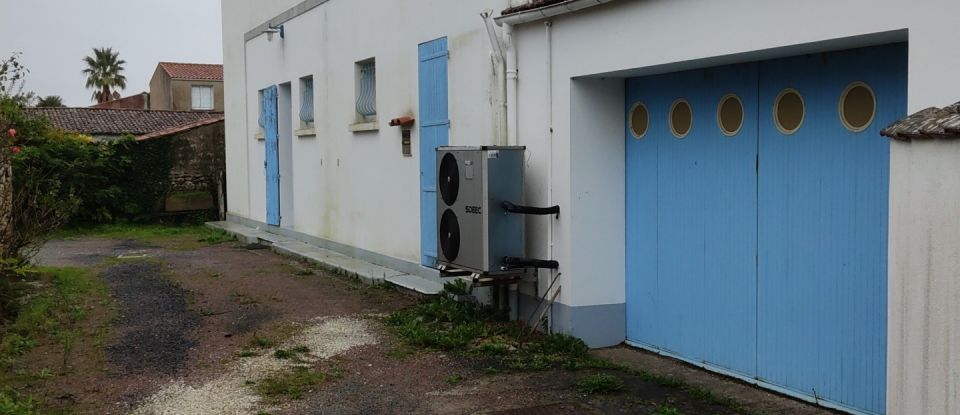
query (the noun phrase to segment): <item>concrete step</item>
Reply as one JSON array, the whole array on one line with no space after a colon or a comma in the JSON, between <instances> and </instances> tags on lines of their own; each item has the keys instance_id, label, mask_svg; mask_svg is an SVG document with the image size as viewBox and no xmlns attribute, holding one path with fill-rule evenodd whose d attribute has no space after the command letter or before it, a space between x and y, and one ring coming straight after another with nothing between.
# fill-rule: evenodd
<instances>
[{"instance_id":1,"label":"concrete step","mask_svg":"<svg viewBox=\"0 0 960 415\"><path fill-rule=\"evenodd\" d=\"M413 291L421 294L430 296L437 295L443 290L443 285L437 282L413 275L406 274L386 278L387 282L391 283L405 289Z\"/></svg>"}]
</instances>

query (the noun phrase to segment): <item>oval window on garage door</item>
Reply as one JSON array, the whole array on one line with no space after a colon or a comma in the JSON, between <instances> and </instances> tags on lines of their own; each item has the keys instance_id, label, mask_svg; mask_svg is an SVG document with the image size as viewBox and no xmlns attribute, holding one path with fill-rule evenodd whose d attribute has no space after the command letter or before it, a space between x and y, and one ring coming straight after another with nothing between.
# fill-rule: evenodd
<instances>
[{"instance_id":1,"label":"oval window on garage door","mask_svg":"<svg viewBox=\"0 0 960 415\"><path fill-rule=\"evenodd\" d=\"M792 88L787 88L780 92L775 102L773 111L774 117L774 121L778 129L784 134L790 135L799 130L804 120L805 112L805 108L803 99L800 93L796 90Z\"/></svg>"},{"instance_id":2,"label":"oval window on garage door","mask_svg":"<svg viewBox=\"0 0 960 415\"><path fill-rule=\"evenodd\" d=\"M692 127L692 110L689 104L686 100L681 98L675 101L671 106L669 122L671 131L676 138L685 138L689 133Z\"/></svg>"},{"instance_id":3,"label":"oval window on garage door","mask_svg":"<svg viewBox=\"0 0 960 415\"><path fill-rule=\"evenodd\" d=\"M736 94L729 94L722 97L718 106L717 115L718 126L723 134L729 137L735 136L742 128L744 120L744 110L742 102Z\"/></svg>"},{"instance_id":4,"label":"oval window on garage door","mask_svg":"<svg viewBox=\"0 0 960 415\"><path fill-rule=\"evenodd\" d=\"M639 139L644 137L648 129L649 121L649 114L646 107L643 103L637 102L639 103L634 104L630 112L630 117L629 121L630 125L630 130L634 138Z\"/></svg>"},{"instance_id":5,"label":"oval window on garage door","mask_svg":"<svg viewBox=\"0 0 960 415\"><path fill-rule=\"evenodd\" d=\"M866 84L862 82L854 82L845 89L841 96L839 106L839 115L842 123L849 130L855 132L861 132L868 128L874 119L876 111L876 98L872 89Z\"/></svg>"}]
</instances>

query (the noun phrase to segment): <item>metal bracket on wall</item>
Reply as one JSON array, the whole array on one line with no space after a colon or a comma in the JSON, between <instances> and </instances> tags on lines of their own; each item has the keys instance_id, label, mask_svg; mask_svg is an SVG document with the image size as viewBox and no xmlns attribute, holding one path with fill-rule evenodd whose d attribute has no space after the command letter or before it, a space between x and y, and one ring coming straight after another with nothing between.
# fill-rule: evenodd
<instances>
[{"instance_id":1,"label":"metal bracket on wall","mask_svg":"<svg viewBox=\"0 0 960 415\"><path fill-rule=\"evenodd\" d=\"M508 201L501 202L501 206L506 212L529 215L554 215L559 219L560 209L559 205L543 208L545 207L534 207L514 204Z\"/></svg>"}]
</instances>

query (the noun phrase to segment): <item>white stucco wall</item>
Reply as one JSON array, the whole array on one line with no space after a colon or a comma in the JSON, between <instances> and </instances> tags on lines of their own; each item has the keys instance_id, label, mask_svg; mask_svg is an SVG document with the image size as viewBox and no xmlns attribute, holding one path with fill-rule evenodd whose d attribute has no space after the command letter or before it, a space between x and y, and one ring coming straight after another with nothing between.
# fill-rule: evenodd
<instances>
[{"instance_id":1,"label":"white stucco wall","mask_svg":"<svg viewBox=\"0 0 960 415\"><path fill-rule=\"evenodd\" d=\"M415 263L420 260L419 139L416 126L412 135L413 157L401 156L400 128L388 127L389 119L405 115L418 116L418 44L446 36L450 50L449 77L450 144L455 145L492 144L494 132L492 106L493 81L490 49L479 13L485 7L500 9L506 7L506 0L475 1L467 7L462 3L415 0L400 2L368 0L332 0L285 23L285 39L268 41L266 34L244 43L244 33L300 2L291 0L269 3L246 0L223 2L226 77L229 195L230 213L262 222L265 217L264 141L256 141L259 88L291 81L293 114L280 119L299 129L299 78L314 75L316 137L294 137L288 154L292 154L292 206L283 207L283 225L302 233ZM347 129L355 120L355 62L370 58L376 58L378 131L353 133Z\"/></svg>"},{"instance_id":2,"label":"white stucco wall","mask_svg":"<svg viewBox=\"0 0 960 415\"><path fill-rule=\"evenodd\" d=\"M949 0L810 0L805 2L657 0L620 0L612 4L553 19L553 65L548 67L544 25L539 21L516 28L519 56L519 144L527 146L526 204L547 206L550 186L562 213L554 223L553 251L560 264L561 304L569 308L624 304L623 77L898 41L909 41L909 111L960 100L960 53L954 52L960 36L954 17L960 13L960 3ZM257 130L257 89L291 81L295 115L299 98L298 78L314 75L317 137L291 139L293 201L290 223L296 231L415 263L419 261L419 170L417 129L413 135L413 158L400 155L400 130L386 126L391 117L417 113L417 44L447 35L450 48L450 143L456 146L492 143L494 81L489 48L478 13L482 8L502 9L516 0L450 1L333 0L284 24L287 38L268 42L264 35L245 43L244 33L295 5L300 1L227 0L223 2L228 194L231 214L264 222L263 142L253 138ZM954 414L960 412L960 310L956 303L960 289L960 242L957 210L960 193L960 142L892 144L889 255L888 413L895 414ZM379 131L355 134L347 130L354 117L354 62L374 56L377 62ZM548 253L547 230L552 218L527 219L528 255L546 258ZM553 326L569 329L562 320ZM552 164L553 182L547 179Z\"/></svg>"},{"instance_id":3,"label":"white stucco wall","mask_svg":"<svg viewBox=\"0 0 960 415\"><path fill-rule=\"evenodd\" d=\"M888 371L888 406L890 414L960 414L960 215L960 141L938 141L893 143L896 156L892 161L891 193L899 196L891 198L890 237L890 257Z\"/></svg>"},{"instance_id":4,"label":"white stucco wall","mask_svg":"<svg viewBox=\"0 0 960 415\"><path fill-rule=\"evenodd\" d=\"M554 121L555 170L554 193L558 203L566 208L554 245L563 264L561 303L576 306L624 302L623 233L624 222L622 178L612 176L623 170L623 95L611 92L603 103L604 83L577 81L582 78L611 79L900 41L909 41L909 111L960 101L960 78L956 77L960 54L952 52L960 41L960 28L950 18L960 13L959 2L943 0L904 1L882 0L775 2L760 0L735 0L720 2L685 0L624 0L553 19L553 52L552 79L545 57L546 46L543 22L529 23L517 28L520 76L520 143L540 140L552 114ZM889 289L888 414L957 414L960 372L960 316L956 301L960 245L957 203L960 198L960 143L893 144L891 158ZM547 102L546 85L552 86L554 102ZM606 123L619 123L619 129L601 127Z\"/></svg>"}]
</instances>

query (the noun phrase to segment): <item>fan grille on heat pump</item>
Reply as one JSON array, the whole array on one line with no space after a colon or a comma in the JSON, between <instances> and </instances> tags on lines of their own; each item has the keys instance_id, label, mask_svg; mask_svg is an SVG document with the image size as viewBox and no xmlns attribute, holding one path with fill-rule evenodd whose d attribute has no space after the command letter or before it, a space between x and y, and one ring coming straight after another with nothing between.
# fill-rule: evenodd
<instances>
[{"instance_id":1,"label":"fan grille on heat pump","mask_svg":"<svg viewBox=\"0 0 960 415\"><path fill-rule=\"evenodd\" d=\"M439 239L441 250L447 261L454 261L458 257L460 246L460 228L456 214L450 209L446 209L442 216L439 228Z\"/></svg>"},{"instance_id":2,"label":"fan grille on heat pump","mask_svg":"<svg viewBox=\"0 0 960 415\"><path fill-rule=\"evenodd\" d=\"M438 181L440 194L442 199L446 205L451 206L456 202L459 190L459 176L458 163L456 158L452 153L448 153L443 156L440 164Z\"/></svg>"}]
</instances>

